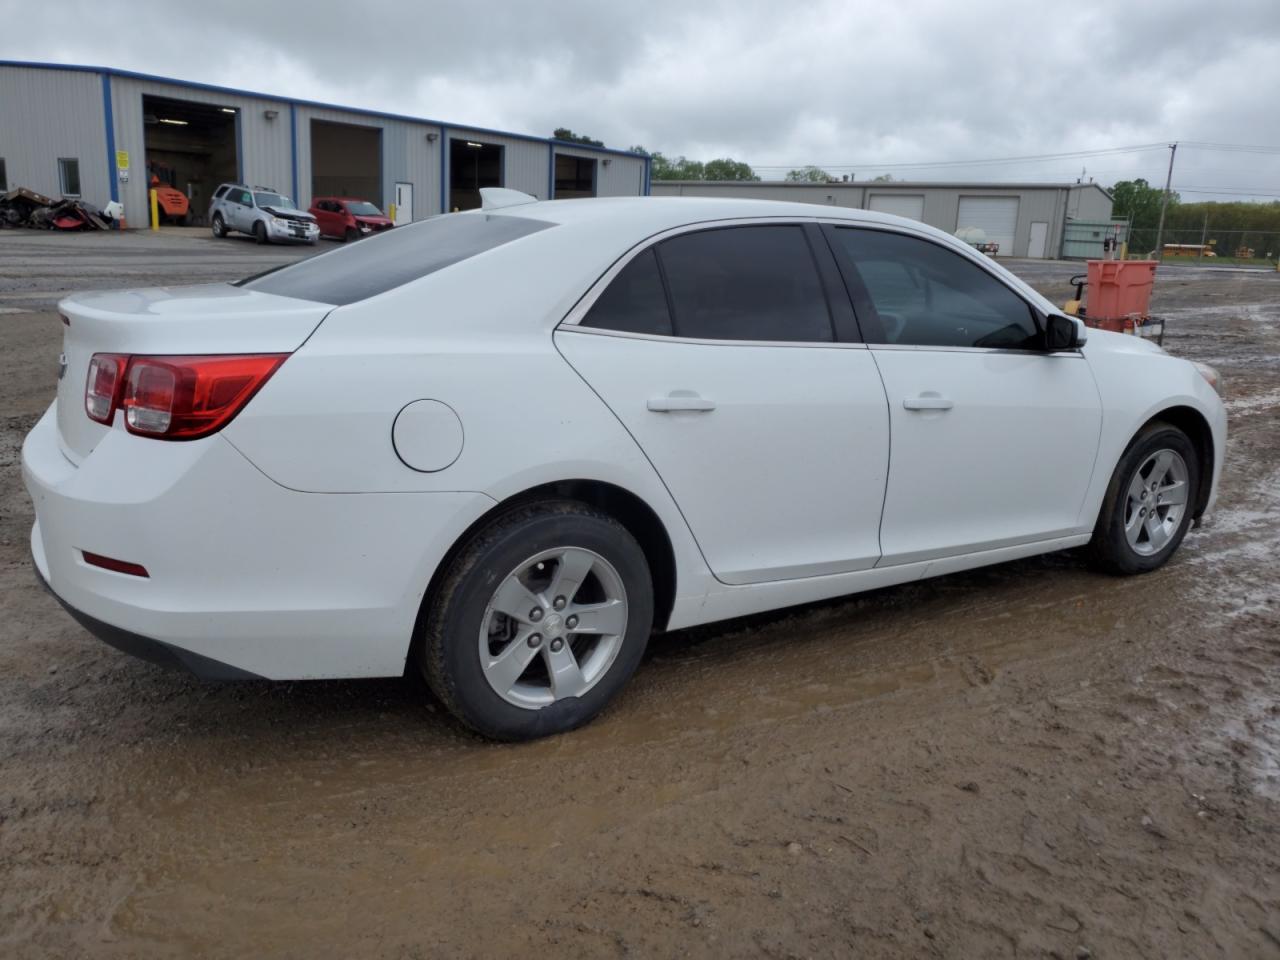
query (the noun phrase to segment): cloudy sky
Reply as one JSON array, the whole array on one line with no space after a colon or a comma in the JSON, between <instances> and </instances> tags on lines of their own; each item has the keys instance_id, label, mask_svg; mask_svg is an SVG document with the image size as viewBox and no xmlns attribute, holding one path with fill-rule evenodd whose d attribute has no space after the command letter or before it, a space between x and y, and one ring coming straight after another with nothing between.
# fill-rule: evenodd
<instances>
[{"instance_id":1,"label":"cloudy sky","mask_svg":"<svg viewBox=\"0 0 1280 960\"><path fill-rule=\"evenodd\" d=\"M201 5L147 0L0 0L0 23L23 28L0 30L0 58L104 65L273 93L544 135L563 125L623 148L636 144L673 156L746 159L768 180L809 162L862 179L888 172L898 179L1074 180L1082 173L1105 184L1139 175L1162 184L1170 140L1181 140L1173 182L1189 200L1280 196L1280 11L1275 0L1077 0L1071 3L936 0L860 1L688 0L511 2L235 1ZM1041 161L908 167L914 164L1067 154L1137 146L1149 149ZM1191 142L1273 148L1271 152L1191 146Z\"/></svg>"}]
</instances>

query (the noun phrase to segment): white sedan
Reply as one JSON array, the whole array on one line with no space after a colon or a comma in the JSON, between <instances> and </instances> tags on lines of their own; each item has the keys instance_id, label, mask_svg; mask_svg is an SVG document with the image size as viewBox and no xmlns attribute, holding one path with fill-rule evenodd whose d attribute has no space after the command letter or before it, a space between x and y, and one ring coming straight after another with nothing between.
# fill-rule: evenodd
<instances>
[{"instance_id":1,"label":"white sedan","mask_svg":"<svg viewBox=\"0 0 1280 960\"><path fill-rule=\"evenodd\" d=\"M517 740L568 730L594 717L634 673L652 630L671 630L1078 546L1109 573L1142 573L1162 565L1215 500L1227 426L1215 373L1131 336L1089 331L990 259L920 223L864 211L756 201L634 198L540 202L510 190L485 190L485 209L437 217L239 283L87 294L64 300L65 344L57 399L25 440L22 465L37 517L31 540L36 569L60 601L90 630L121 649L211 678L393 677L414 666L461 721L490 737Z\"/></svg>"}]
</instances>

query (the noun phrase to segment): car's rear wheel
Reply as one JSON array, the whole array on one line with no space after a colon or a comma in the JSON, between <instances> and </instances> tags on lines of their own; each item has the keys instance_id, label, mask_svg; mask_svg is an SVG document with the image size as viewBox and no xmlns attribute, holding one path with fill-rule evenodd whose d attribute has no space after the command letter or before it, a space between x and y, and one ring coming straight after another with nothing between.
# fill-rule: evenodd
<instances>
[{"instance_id":1,"label":"car's rear wheel","mask_svg":"<svg viewBox=\"0 0 1280 960\"><path fill-rule=\"evenodd\" d=\"M500 517L474 537L452 561L431 601L419 646L419 664L430 687L456 717L479 733L501 740L526 740L567 731L588 722L614 697L634 672L646 647L653 616L652 582L643 550L625 528L610 516L571 500L533 504Z\"/></svg>"},{"instance_id":2,"label":"car's rear wheel","mask_svg":"<svg viewBox=\"0 0 1280 960\"><path fill-rule=\"evenodd\" d=\"M253 228L253 235L257 244L266 244L268 240L265 224L261 221L255 221Z\"/></svg>"},{"instance_id":3,"label":"car's rear wheel","mask_svg":"<svg viewBox=\"0 0 1280 960\"><path fill-rule=\"evenodd\" d=\"M220 214L215 214L211 221L211 229L212 233L215 238L222 238L227 235L227 231L224 220Z\"/></svg>"},{"instance_id":4,"label":"car's rear wheel","mask_svg":"<svg viewBox=\"0 0 1280 960\"><path fill-rule=\"evenodd\" d=\"M1164 564L1178 548L1192 521L1200 483L1200 462L1193 444L1183 431L1163 422L1152 423L1137 436L1120 460L1109 485L1088 551L1093 564L1106 572L1123 575L1148 572Z\"/></svg>"}]
</instances>

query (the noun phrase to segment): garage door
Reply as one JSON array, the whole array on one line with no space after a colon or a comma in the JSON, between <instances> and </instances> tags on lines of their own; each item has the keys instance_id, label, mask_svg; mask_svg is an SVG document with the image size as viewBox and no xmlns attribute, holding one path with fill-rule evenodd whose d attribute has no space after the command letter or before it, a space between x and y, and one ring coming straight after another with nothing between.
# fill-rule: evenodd
<instances>
[{"instance_id":1,"label":"garage door","mask_svg":"<svg viewBox=\"0 0 1280 960\"><path fill-rule=\"evenodd\" d=\"M917 220L923 221L924 201L924 195L884 194L872 194L869 199L868 208L873 211L891 214Z\"/></svg>"},{"instance_id":2,"label":"garage door","mask_svg":"<svg viewBox=\"0 0 1280 960\"><path fill-rule=\"evenodd\" d=\"M1014 256L1014 237L1017 221L1019 200L1015 197L960 197L957 231L969 228L978 228L984 232L986 240L999 243L999 256Z\"/></svg>"}]
</instances>

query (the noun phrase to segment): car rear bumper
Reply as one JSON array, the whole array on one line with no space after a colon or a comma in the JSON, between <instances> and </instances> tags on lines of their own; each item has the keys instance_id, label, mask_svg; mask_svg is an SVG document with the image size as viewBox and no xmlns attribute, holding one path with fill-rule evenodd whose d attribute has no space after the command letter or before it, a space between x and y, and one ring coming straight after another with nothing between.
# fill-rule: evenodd
<instances>
[{"instance_id":1,"label":"car rear bumper","mask_svg":"<svg viewBox=\"0 0 1280 960\"><path fill-rule=\"evenodd\" d=\"M493 503L479 493L368 494L311 494L289 490L268 479L221 435L183 444L135 437L117 425L77 467L62 454L53 406L25 438L22 473L36 510L31 552L38 572L58 598L90 631L126 651L185 667L204 677L259 676L274 679L392 676L402 673L422 596L438 561L465 529ZM85 551L145 566L146 578L91 566L85 559Z\"/></svg>"}]
</instances>

